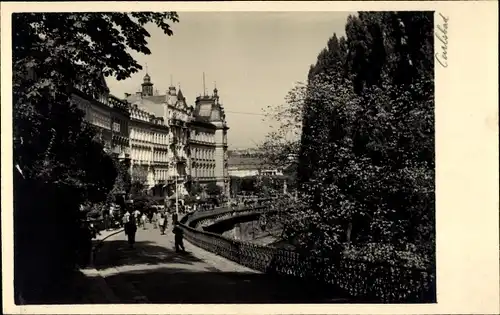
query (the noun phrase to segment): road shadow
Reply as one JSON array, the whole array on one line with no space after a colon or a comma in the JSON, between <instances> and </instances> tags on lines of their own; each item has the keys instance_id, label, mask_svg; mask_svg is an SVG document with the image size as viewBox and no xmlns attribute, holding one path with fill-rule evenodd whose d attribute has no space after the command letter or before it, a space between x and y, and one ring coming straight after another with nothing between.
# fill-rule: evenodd
<instances>
[{"instance_id":1,"label":"road shadow","mask_svg":"<svg viewBox=\"0 0 500 315\"><path fill-rule=\"evenodd\" d=\"M111 267L142 265L158 265L171 263L182 264L191 264L203 261L188 252L178 253L173 249L157 245L153 242L149 241L139 241L135 243L134 248L129 248L128 242L124 240L107 240L97 251L95 256L94 265L97 269L105 269Z\"/></svg>"},{"instance_id":2,"label":"road shadow","mask_svg":"<svg viewBox=\"0 0 500 315\"><path fill-rule=\"evenodd\" d=\"M198 270L164 267L151 270L132 271L109 276L105 280L110 283L125 281L134 285L135 289L147 297L149 303L162 304L176 304L180 303L199 304L217 304L222 303L226 304L245 303L249 304L258 303L347 303L347 297L330 285L307 282L294 278L288 278L263 274L235 272L222 272L212 268L205 270ZM121 303L136 303L132 296L119 296Z\"/></svg>"},{"instance_id":3,"label":"road shadow","mask_svg":"<svg viewBox=\"0 0 500 315\"><path fill-rule=\"evenodd\" d=\"M58 287L58 285L54 284L45 288L45 293L43 298L32 300L25 300L18 302L16 300L16 305L53 305L57 304L61 305L74 304L101 304L118 303L118 301L113 301L99 289L105 284L103 278L98 276L90 276L85 274L79 270L75 270L67 279L71 284L62 288Z\"/></svg>"}]
</instances>

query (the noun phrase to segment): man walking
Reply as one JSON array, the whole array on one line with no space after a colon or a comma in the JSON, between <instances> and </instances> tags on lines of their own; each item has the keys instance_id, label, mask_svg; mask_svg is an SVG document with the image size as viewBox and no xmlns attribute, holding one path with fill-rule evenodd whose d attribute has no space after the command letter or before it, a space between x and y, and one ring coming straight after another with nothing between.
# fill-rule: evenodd
<instances>
[{"instance_id":1,"label":"man walking","mask_svg":"<svg viewBox=\"0 0 500 315\"><path fill-rule=\"evenodd\" d=\"M158 215L156 211L154 211L152 215L151 222L153 224L153 228L156 229L158 228Z\"/></svg>"},{"instance_id":2,"label":"man walking","mask_svg":"<svg viewBox=\"0 0 500 315\"><path fill-rule=\"evenodd\" d=\"M166 219L163 213L162 212L159 216L159 224L161 235L164 235L165 230L166 226Z\"/></svg>"},{"instance_id":3,"label":"man walking","mask_svg":"<svg viewBox=\"0 0 500 315\"><path fill-rule=\"evenodd\" d=\"M141 223L144 230L146 230L146 223L147 217L145 213L143 213L141 217Z\"/></svg>"},{"instance_id":4,"label":"man walking","mask_svg":"<svg viewBox=\"0 0 500 315\"><path fill-rule=\"evenodd\" d=\"M185 252L185 249L183 243L183 230L179 227L179 223L177 222L175 222L173 232L175 236L175 248L176 252Z\"/></svg>"},{"instance_id":5,"label":"man walking","mask_svg":"<svg viewBox=\"0 0 500 315\"><path fill-rule=\"evenodd\" d=\"M132 248L134 247L135 241L135 237L137 229L137 225L135 217L136 216L130 215L128 219L128 221L125 225L125 232L128 238L129 247Z\"/></svg>"},{"instance_id":6,"label":"man walking","mask_svg":"<svg viewBox=\"0 0 500 315\"><path fill-rule=\"evenodd\" d=\"M124 226L128 223L130 219L131 213L127 210L123 216L122 221L122 225Z\"/></svg>"},{"instance_id":7,"label":"man walking","mask_svg":"<svg viewBox=\"0 0 500 315\"><path fill-rule=\"evenodd\" d=\"M139 222L140 214L141 213L137 208L133 213L134 219L135 217L136 224L137 224L141 223Z\"/></svg>"}]
</instances>

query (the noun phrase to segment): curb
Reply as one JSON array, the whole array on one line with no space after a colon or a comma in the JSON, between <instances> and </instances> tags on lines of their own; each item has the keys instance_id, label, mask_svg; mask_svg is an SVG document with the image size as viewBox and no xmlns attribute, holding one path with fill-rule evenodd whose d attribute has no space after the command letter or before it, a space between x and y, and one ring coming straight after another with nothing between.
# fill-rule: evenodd
<instances>
[{"instance_id":1,"label":"curb","mask_svg":"<svg viewBox=\"0 0 500 315\"><path fill-rule=\"evenodd\" d=\"M113 290L106 281L106 277L103 273L96 269L94 265L96 256L98 252L102 247L105 240L114 236L124 231L124 229L122 228L118 230L97 241L97 242L93 247L92 252L91 263L92 269L90 269L92 273L95 272L95 276L99 278L99 285L106 297L108 303L116 304L120 304L122 301L115 295ZM134 284L123 280L123 285L127 291L131 292L133 296L134 302L139 303L149 303L149 300L138 290ZM118 273L122 273L120 269L116 267L109 267Z\"/></svg>"},{"instance_id":2,"label":"curb","mask_svg":"<svg viewBox=\"0 0 500 315\"><path fill-rule=\"evenodd\" d=\"M104 276L96 269L95 265L95 261L97 253L102 246L104 241L109 238L122 232L123 228L118 230L111 233L105 237L101 239L96 240L96 243L92 247L89 268L80 270L86 276L90 277L94 277L97 281L97 287L98 291L104 295L104 298L107 303L116 304L120 304L120 299L116 296L114 292L107 283ZM96 303L95 301L91 301L92 303Z\"/></svg>"},{"instance_id":3,"label":"curb","mask_svg":"<svg viewBox=\"0 0 500 315\"><path fill-rule=\"evenodd\" d=\"M97 289L94 291L98 291L98 293L104 295L98 298L89 297L92 304L100 304L98 300L103 298L108 303L115 304L119 304L120 302L119 298L115 294L111 288L109 287L104 278L97 269L94 268L90 269L82 269L80 270L85 276L95 278L97 282L97 285L90 289ZM95 290L90 290L93 291Z\"/></svg>"},{"instance_id":4,"label":"curb","mask_svg":"<svg viewBox=\"0 0 500 315\"><path fill-rule=\"evenodd\" d=\"M90 266L95 269L95 257L97 253L97 252L102 246L103 242L107 239L124 231L124 228L121 228L116 231L112 233L111 233L102 239L96 240L96 244L95 244L92 246L90 262Z\"/></svg>"}]
</instances>

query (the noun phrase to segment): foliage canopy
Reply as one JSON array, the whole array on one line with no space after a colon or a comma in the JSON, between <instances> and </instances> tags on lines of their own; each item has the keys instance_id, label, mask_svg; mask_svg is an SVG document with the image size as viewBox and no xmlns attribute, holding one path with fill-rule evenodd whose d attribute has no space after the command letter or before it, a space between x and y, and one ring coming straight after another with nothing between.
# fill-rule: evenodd
<instances>
[{"instance_id":1,"label":"foliage canopy","mask_svg":"<svg viewBox=\"0 0 500 315\"><path fill-rule=\"evenodd\" d=\"M92 98L99 99L109 92L103 83L103 76L113 76L122 81L142 68L131 55L131 51L148 54L147 39L150 35L144 26L150 22L163 30L166 35L173 35L169 23L179 21L175 12L158 13L146 12L112 13L17 13L12 15L13 89L13 125L15 177L14 219L16 258L15 264L17 297L21 294L25 300L45 301L56 288L64 289L63 281L76 263L76 253L81 247L79 232L79 207L85 200L92 203L103 202L114 185L117 174L123 174L110 156L104 152L102 144L96 141L96 129L83 120L83 114L73 101L73 92L76 88ZM31 258L35 256L39 258L34 266ZM122 177L124 186L129 179ZM44 235L33 240L33 235Z\"/></svg>"},{"instance_id":2,"label":"foliage canopy","mask_svg":"<svg viewBox=\"0 0 500 315\"><path fill-rule=\"evenodd\" d=\"M355 16L350 16L346 24L346 36L338 38L335 34L330 38L325 49L319 53L316 64L310 67L307 84L293 90L294 98L287 100L288 110L277 111L278 117L285 117L284 129L290 126L288 116L290 112L294 113L292 121L300 122L301 135L297 150L299 155L297 176L301 189L300 200L282 200L282 207L292 209L283 217L286 222L285 235L304 251L320 256L341 252L347 243L365 248L378 248L367 244L384 244L384 250L361 251L366 255L373 255L372 260L387 260L397 250L408 250L432 261L434 253L434 105L433 12L361 12ZM268 150L271 159L287 151L268 140L267 147L277 148L278 153ZM271 139L283 137L271 135Z\"/></svg>"}]
</instances>

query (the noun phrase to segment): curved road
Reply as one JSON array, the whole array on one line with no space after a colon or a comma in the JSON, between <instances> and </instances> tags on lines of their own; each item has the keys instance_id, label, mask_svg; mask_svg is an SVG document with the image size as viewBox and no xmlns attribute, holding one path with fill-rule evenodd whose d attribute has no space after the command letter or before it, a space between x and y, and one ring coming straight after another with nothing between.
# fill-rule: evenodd
<instances>
[{"instance_id":1,"label":"curved road","mask_svg":"<svg viewBox=\"0 0 500 315\"><path fill-rule=\"evenodd\" d=\"M96 257L95 266L111 290L115 300L108 303L302 303L345 303L346 299L341 297L333 287L308 283L295 279L273 277L247 268L194 246L185 241L186 253L175 253L173 235L170 227L164 236L159 231L149 226L147 230L138 229L135 249L129 249L123 232L113 236L104 241L103 245Z\"/></svg>"}]
</instances>

